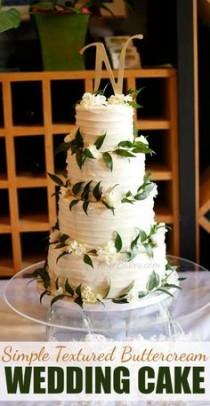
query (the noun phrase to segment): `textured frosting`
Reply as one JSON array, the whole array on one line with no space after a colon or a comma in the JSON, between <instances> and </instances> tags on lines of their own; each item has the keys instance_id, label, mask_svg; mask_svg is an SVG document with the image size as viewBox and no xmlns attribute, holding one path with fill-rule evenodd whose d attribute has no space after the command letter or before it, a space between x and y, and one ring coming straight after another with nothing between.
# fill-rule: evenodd
<instances>
[{"instance_id":1,"label":"textured frosting","mask_svg":"<svg viewBox=\"0 0 210 406\"><path fill-rule=\"evenodd\" d=\"M67 278L72 287L77 287L81 282L84 284L90 286L102 295L106 291L108 286L110 287L108 298L114 298L121 293L124 288L128 286L131 282L135 282L134 286L137 291L142 291L146 290L146 285L149 277L155 268L155 272L159 274L160 278L163 278L165 273L166 257L166 251L164 239L164 233L160 233L157 238L157 245L154 249L152 258L150 257L144 252L137 256L131 261L108 265L96 258L94 260L94 268L91 268L82 261L82 258L73 254L62 257L56 264L57 258L59 254L59 249L54 249L51 245L49 253L49 266L53 275L53 279L57 279L59 277L60 282L64 283Z\"/></svg>"},{"instance_id":2,"label":"textured frosting","mask_svg":"<svg viewBox=\"0 0 210 406\"><path fill-rule=\"evenodd\" d=\"M115 215L113 215L112 211L105 208L101 202L94 202L89 204L88 211L88 215L86 215L82 208L82 203L81 201L70 211L69 207L70 203L74 198L61 196L59 200L59 223L61 232L70 236L71 238L87 244L92 247L94 247L102 244L109 240L113 232L117 231L120 235L125 245L128 246L135 237L134 230L138 228L148 232L151 226L154 222L154 213L153 208L154 204L153 197L151 194L147 199L136 202L132 205L128 203L121 203L115 210Z\"/></svg>"},{"instance_id":3,"label":"textured frosting","mask_svg":"<svg viewBox=\"0 0 210 406\"><path fill-rule=\"evenodd\" d=\"M103 160L101 159L87 159L84 165L81 170L76 163L75 156L68 152L67 157L68 178L71 179L72 184L82 181L87 182L88 180L92 180L97 182L100 181L103 188L108 188L113 186L117 184L122 192L128 192L129 190L134 193L135 193L137 189L143 182L145 171L145 154L138 154L138 156L129 159L125 159L116 155L112 154L113 164L113 171L107 170L107 169Z\"/></svg>"},{"instance_id":4,"label":"textured frosting","mask_svg":"<svg viewBox=\"0 0 210 406\"><path fill-rule=\"evenodd\" d=\"M86 144L93 144L96 137L105 133L106 135L101 151L106 151L114 149L119 142L125 140L133 141L133 116L134 112L133 108L128 105L118 105L94 106L82 106L78 104L76 107L76 125L84 136Z\"/></svg>"}]
</instances>

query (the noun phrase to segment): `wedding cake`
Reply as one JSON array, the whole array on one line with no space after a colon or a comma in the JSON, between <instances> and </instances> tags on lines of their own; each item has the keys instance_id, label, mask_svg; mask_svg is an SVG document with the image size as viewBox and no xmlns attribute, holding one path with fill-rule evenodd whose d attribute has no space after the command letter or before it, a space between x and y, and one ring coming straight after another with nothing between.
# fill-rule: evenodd
<instances>
[{"instance_id":1,"label":"wedding cake","mask_svg":"<svg viewBox=\"0 0 210 406\"><path fill-rule=\"evenodd\" d=\"M51 230L47 265L48 281L45 286L55 298L68 297L79 304L100 302L107 298L116 303L126 303L139 300L153 291L169 292L170 285L168 278L174 270L167 266L165 237L166 229L165 224L156 222L153 208L158 189L145 172L145 156L152 153L148 141L144 136L136 134L134 123L135 92L125 94L115 94L108 98L99 93L85 93L76 107L76 125L74 130L66 136L61 148L67 152L67 177L63 178L50 174L51 178L59 185L58 220L56 226Z\"/></svg>"}]
</instances>

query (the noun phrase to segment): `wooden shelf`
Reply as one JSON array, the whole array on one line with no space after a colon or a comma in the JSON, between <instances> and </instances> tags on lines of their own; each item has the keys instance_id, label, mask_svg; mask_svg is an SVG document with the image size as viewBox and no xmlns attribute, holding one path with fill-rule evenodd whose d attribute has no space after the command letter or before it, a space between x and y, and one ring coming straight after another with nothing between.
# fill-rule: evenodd
<instances>
[{"instance_id":1,"label":"wooden shelf","mask_svg":"<svg viewBox=\"0 0 210 406\"><path fill-rule=\"evenodd\" d=\"M30 173L27 172L19 174L15 179L15 182L18 188L24 187L30 188L41 187L45 187L48 185L48 181L45 173L42 176L38 175L37 176L35 175L31 176ZM1 181L0 184L1 186Z\"/></svg>"},{"instance_id":2,"label":"wooden shelf","mask_svg":"<svg viewBox=\"0 0 210 406\"><path fill-rule=\"evenodd\" d=\"M9 185L8 180L6 179L6 175L4 180L4 177L0 177L0 189L8 189Z\"/></svg>"},{"instance_id":3,"label":"wooden shelf","mask_svg":"<svg viewBox=\"0 0 210 406\"><path fill-rule=\"evenodd\" d=\"M74 128L74 114L70 107L82 96L84 91L92 92L95 75L95 71L63 71L61 72L18 72L0 73L0 82L2 90L3 109L3 119L4 127L0 129L1 142L7 162L0 165L0 194L9 196L4 198L5 216L0 216L0 237L10 245L8 258L0 258L0 276L8 276L25 266L43 259L42 246L39 246L39 237L47 234L51 226L55 224L56 218L56 199L51 197L54 191L54 186L47 176L47 173L61 172L65 166L65 155L55 159L55 148L62 137ZM148 105L144 112L145 116L141 118L141 111L139 111L136 125L139 130L154 132L155 140L162 140L164 157L157 157L149 166L153 180L167 184L166 190L169 196L159 200L164 202L165 207L160 206L157 212L157 220L168 224L172 224L170 252L179 256L179 224L178 165L177 98L176 70L161 68L159 69L138 69L125 71L125 87L134 89L138 86L141 79L151 84L157 83L157 88L162 88L161 109L154 110L157 102L153 103L153 112L148 111ZM22 93L21 86L23 86L23 92L30 93L26 88L31 86L38 95L37 102L34 97L27 99L27 104L23 106L21 102ZM107 79L107 72L103 71L102 78ZM73 87L75 91L69 91L69 86ZM37 151L40 159L36 160ZM33 159L29 151L33 152ZM23 158L25 152L27 160ZM21 147L23 152L21 158Z\"/></svg>"},{"instance_id":4,"label":"wooden shelf","mask_svg":"<svg viewBox=\"0 0 210 406\"><path fill-rule=\"evenodd\" d=\"M11 260L7 258L2 258L0 262L0 275L2 275L6 277L8 277L14 275L14 272L15 270Z\"/></svg>"},{"instance_id":5,"label":"wooden shelf","mask_svg":"<svg viewBox=\"0 0 210 406\"><path fill-rule=\"evenodd\" d=\"M170 120L168 120L157 118L149 118L151 119L147 119L137 120L136 123L137 128L141 130L169 130L171 125L171 124Z\"/></svg>"},{"instance_id":6,"label":"wooden shelf","mask_svg":"<svg viewBox=\"0 0 210 406\"><path fill-rule=\"evenodd\" d=\"M152 164L148 166L148 171L151 172L151 177L153 181L171 180L173 175L172 171L166 166L165 165L157 164Z\"/></svg>"},{"instance_id":7,"label":"wooden shelf","mask_svg":"<svg viewBox=\"0 0 210 406\"><path fill-rule=\"evenodd\" d=\"M19 227L20 231L28 232L33 231L47 231L50 229L50 225L48 219L48 215L43 214L39 213L33 213L29 214L26 214L19 219Z\"/></svg>"},{"instance_id":8,"label":"wooden shelf","mask_svg":"<svg viewBox=\"0 0 210 406\"><path fill-rule=\"evenodd\" d=\"M175 221L174 220L173 216L168 208L161 207L156 210L157 211L156 220L159 222L163 222L167 224L171 224Z\"/></svg>"}]
</instances>

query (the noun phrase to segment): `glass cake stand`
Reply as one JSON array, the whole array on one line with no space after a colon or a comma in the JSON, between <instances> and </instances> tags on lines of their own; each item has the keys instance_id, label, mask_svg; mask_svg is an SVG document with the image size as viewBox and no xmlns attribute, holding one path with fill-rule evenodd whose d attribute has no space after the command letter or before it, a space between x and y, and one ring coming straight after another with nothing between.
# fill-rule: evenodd
<instances>
[{"instance_id":1,"label":"glass cake stand","mask_svg":"<svg viewBox=\"0 0 210 406\"><path fill-rule=\"evenodd\" d=\"M51 307L49 297L45 296L41 305L39 298L40 294L38 290L36 280L29 276L44 262L38 263L24 269L11 278L7 283L4 295L6 301L10 308L23 317L46 326L46 339L60 341L83 341L91 339L98 340L116 340L121 341L139 338L150 339L165 339L193 333L191 326L195 325L195 319L200 318L203 311L210 313L210 273L203 267L183 258L169 256L170 263L177 266L181 277L187 278L181 282L181 289L177 289L173 292L174 298L164 294L151 294L134 304L116 304L106 299L105 305L86 305L82 308L76 304L66 300L60 300Z\"/></svg>"}]
</instances>

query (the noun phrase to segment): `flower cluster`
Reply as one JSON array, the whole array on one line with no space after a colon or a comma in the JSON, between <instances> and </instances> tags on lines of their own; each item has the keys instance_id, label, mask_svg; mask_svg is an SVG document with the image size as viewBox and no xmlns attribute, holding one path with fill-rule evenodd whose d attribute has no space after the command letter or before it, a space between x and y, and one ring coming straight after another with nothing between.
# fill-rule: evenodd
<instances>
[{"instance_id":1,"label":"flower cluster","mask_svg":"<svg viewBox=\"0 0 210 406\"><path fill-rule=\"evenodd\" d=\"M86 253L87 249L86 245L84 243L83 245L79 243L75 240L71 241L71 239L68 245L68 251L71 253L73 253L78 256L81 256Z\"/></svg>"},{"instance_id":2,"label":"flower cluster","mask_svg":"<svg viewBox=\"0 0 210 406\"><path fill-rule=\"evenodd\" d=\"M90 304L94 304L98 302L101 302L103 298L102 295L99 294L94 291L91 287L87 285L83 285L81 288L81 295L83 303Z\"/></svg>"},{"instance_id":3,"label":"flower cluster","mask_svg":"<svg viewBox=\"0 0 210 406\"><path fill-rule=\"evenodd\" d=\"M85 106L100 106L105 105L107 104L107 100L105 96L100 94L94 94L86 92L84 94L80 103L80 105Z\"/></svg>"},{"instance_id":4,"label":"flower cluster","mask_svg":"<svg viewBox=\"0 0 210 406\"><path fill-rule=\"evenodd\" d=\"M112 264L116 262L119 257L119 254L118 254L113 240L111 240L109 241L102 246L104 247L99 247L97 250L97 254L102 262L104 262L107 264Z\"/></svg>"},{"instance_id":5,"label":"flower cluster","mask_svg":"<svg viewBox=\"0 0 210 406\"><path fill-rule=\"evenodd\" d=\"M157 228L156 229L155 233L151 234L151 235L150 239L153 246L156 247L157 247L161 240L165 238L165 234L167 230L165 224L166 223L159 223Z\"/></svg>"},{"instance_id":6,"label":"flower cluster","mask_svg":"<svg viewBox=\"0 0 210 406\"><path fill-rule=\"evenodd\" d=\"M131 94L126 95L122 94L118 94L112 95L107 99L104 95L100 94L93 94L88 92L84 93L84 94L80 103L80 105L87 107L96 106L115 105L125 105L125 104L129 105L133 102L133 98Z\"/></svg>"},{"instance_id":7,"label":"flower cluster","mask_svg":"<svg viewBox=\"0 0 210 406\"><path fill-rule=\"evenodd\" d=\"M108 100L108 104L127 104L132 103L133 100L132 95L128 94L129 95L119 94L114 94L116 95L111 95L109 99Z\"/></svg>"},{"instance_id":8,"label":"flower cluster","mask_svg":"<svg viewBox=\"0 0 210 406\"><path fill-rule=\"evenodd\" d=\"M122 194L115 186L107 189L102 195L102 201L104 202L110 207L116 208L117 207L121 204L122 198Z\"/></svg>"}]
</instances>

